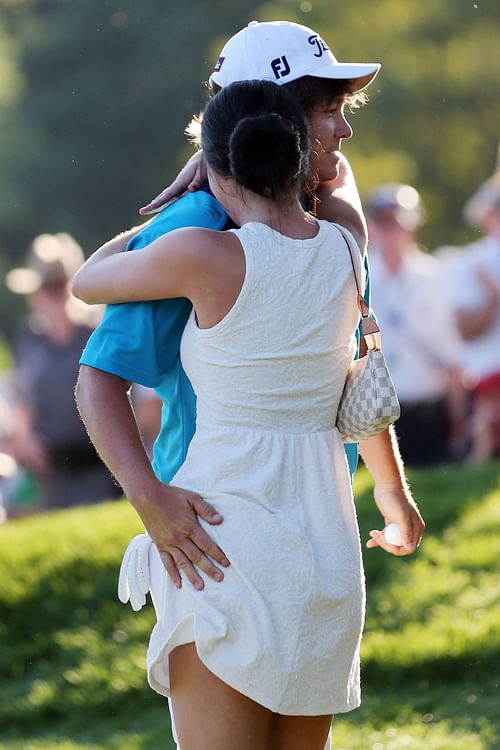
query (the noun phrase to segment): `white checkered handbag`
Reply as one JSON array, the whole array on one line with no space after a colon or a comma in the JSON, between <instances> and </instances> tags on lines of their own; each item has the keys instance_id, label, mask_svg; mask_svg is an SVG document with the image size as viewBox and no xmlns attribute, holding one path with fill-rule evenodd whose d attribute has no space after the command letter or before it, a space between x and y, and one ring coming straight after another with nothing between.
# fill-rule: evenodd
<instances>
[{"instance_id":1,"label":"white checkered handbag","mask_svg":"<svg viewBox=\"0 0 500 750\"><path fill-rule=\"evenodd\" d=\"M373 436L386 429L400 417L400 407L396 392L380 344L380 330L374 319L370 317L370 310L362 295L353 256L353 250L347 236L342 232L342 228L337 225L343 236L349 249L358 295L358 304L361 314L361 334L367 346L367 352L365 356L353 361L348 371L337 415L336 425L344 442L356 442Z\"/></svg>"}]
</instances>

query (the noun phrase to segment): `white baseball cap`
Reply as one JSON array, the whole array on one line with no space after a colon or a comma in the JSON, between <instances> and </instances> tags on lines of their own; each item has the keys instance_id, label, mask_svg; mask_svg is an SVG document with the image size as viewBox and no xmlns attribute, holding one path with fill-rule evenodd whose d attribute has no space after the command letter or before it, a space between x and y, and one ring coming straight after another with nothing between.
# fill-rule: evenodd
<instances>
[{"instance_id":1,"label":"white baseball cap","mask_svg":"<svg viewBox=\"0 0 500 750\"><path fill-rule=\"evenodd\" d=\"M398 183L387 183L378 186L368 196L364 204L367 215L379 222L388 215L395 219L400 227L409 231L414 231L426 222L426 213L420 196L416 189L409 185Z\"/></svg>"},{"instance_id":2,"label":"white baseball cap","mask_svg":"<svg viewBox=\"0 0 500 750\"><path fill-rule=\"evenodd\" d=\"M326 43L318 34L308 27L288 21L279 21L265 22L251 21L247 26L231 37L222 50L210 79L221 88L236 81L255 80L270 80L282 85L305 76L334 79L353 80L353 93L364 89L376 76L380 68L380 63L339 63Z\"/></svg>"}]
</instances>

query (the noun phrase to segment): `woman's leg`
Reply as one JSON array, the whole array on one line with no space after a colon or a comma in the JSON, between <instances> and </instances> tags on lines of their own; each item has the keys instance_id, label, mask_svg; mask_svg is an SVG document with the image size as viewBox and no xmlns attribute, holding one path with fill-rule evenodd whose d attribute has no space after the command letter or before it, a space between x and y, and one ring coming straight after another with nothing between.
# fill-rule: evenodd
<instances>
[{"instance_id":1,"label":"woman's leg","mask_svg":"<svg viewBox=\"0 0 500 750\"><path fill-rule=\"evenodd\" d=\"M271 712L230 687L207 669L198 657L194 643L190 643L176 648L170 655L169 666L170 670L172 702L180 750L262 750L266 750L269 746L267 740L271 716ZM284 749L286 745L279 745ZM277 746L272 750L278 750Z\"/></svg>"},{"instance_id":2,"label":"woman's leg","mask_svg":"<svg viewBox=\"0 0 500 750\"><path fill-rule=\"evenodd\" d=\"M330 750L330 731L333 715L315 716L286 716L272 713L269 730L267 750Z\"/></svg>"}]
</instances>

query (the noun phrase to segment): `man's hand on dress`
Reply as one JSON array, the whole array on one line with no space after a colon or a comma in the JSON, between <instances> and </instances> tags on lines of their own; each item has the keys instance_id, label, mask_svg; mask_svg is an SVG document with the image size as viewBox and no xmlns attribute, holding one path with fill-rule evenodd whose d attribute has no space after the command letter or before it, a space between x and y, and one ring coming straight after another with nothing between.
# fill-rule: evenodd
<instances>
[{"instance_id":1,"label":"man's hand on dress","mask_svg":"<svg viewBox=\"0 0 500 750\"><path fill-rule=\"evenodd\" d=\"M385 486L381 487L376 485L374 491L374 496L377 506L384 518L385 527L390 523L398 524L404 544L400 547L389 543L385 539L383 531L375 530L370 531L371 538L367 543L368 548L380 547L392 554L398 556L404 556L414 553L420 543L425 528L425 524L409 492L400 487Z\"/></svg>"},{"instance_id":2,"label":"man's hand on dress","mask_svg":"<svg viewBox=\"0 0 500 750\"><path fill-rule=\"evenodd\" d=\"M181 572L191 583L196 590L204 589L204 583L198 569L217 581L222 581L224 577L222 570L214 564L214 561L227 568L230 564L224 553L199 523L199 518L214 526L223 522L222 516L208 503L196 493L183 489L158 482L152 489L138 497L130 498L138 511L148 532L157 548L165 568L176 588L182 588Z\"/></svg>"},{"instance_id":3,"label":"man's hand on dress","mask_svg":"<svg viewBox=\"0 0 500 750\"><path fill-rule=\"evenodd\" d=\"M168 186L146 205L138 210L141 215L146 215L160 211L171 201L179 197L186 191L196 191L206 181L207 177L206 163L203 158L203 151L199 150L191 157L172 183Z\"/></svg>"}]
</instances>

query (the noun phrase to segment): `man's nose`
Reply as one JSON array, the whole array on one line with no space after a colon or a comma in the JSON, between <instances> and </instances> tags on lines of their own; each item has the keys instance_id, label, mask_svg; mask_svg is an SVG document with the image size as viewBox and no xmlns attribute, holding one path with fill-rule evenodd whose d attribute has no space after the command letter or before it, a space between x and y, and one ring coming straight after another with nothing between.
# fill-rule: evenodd
<instances>
[{"instance_id":1,"label":"man's nose","mask_svg":"<svg viewBox=\"0 0 500 750\"><path fill-rule=\"evenodd\" d=\"M353 134L353 131L349 123L343 115L341 115L338 127L338 137L342 139L350 138Z\"/></svg>"}]
</instances>

